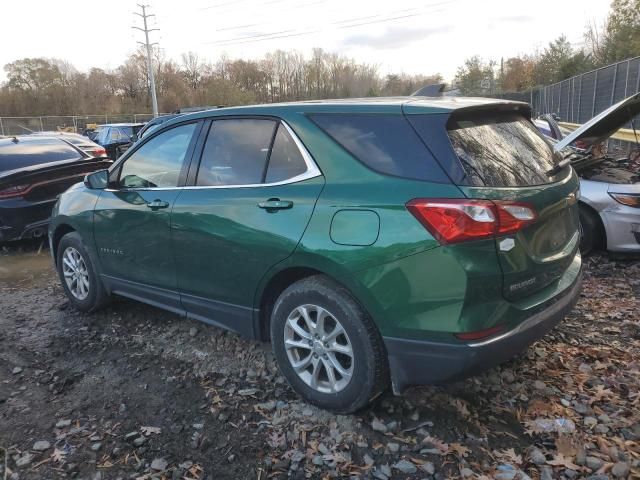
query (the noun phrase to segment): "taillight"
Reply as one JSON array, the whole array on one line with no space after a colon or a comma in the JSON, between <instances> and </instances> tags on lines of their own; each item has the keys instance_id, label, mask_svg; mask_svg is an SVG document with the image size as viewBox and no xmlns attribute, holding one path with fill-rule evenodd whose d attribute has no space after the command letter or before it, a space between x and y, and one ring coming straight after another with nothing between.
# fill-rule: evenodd
<instances>
[{"instance_id":1,"label":"taillight","mask_svg":"<svg viewBox=\"0 0 640 480\"><path fill-rule=\"evenodd\" d=\"M407 203L407 208L426 229L441 243L450 244L515 233L529 224L535 221L537 216L533 207L523 203L500 201L460 199L414 199Z\"/></svg>"},{"instance_id":2,"label":"taillight","mask_svg":"<svg viewBox=\"0 0 640 480\"><path fill-rule=\"evenodd\" d=\"M93 149L92 152L94 157L100 157L107 156L107 154L106 149L102 148L95 148L97 149Z\"/></svg>"},{"instance_id":3,"label":"taillight","mask_svg":"<svg viewBox=\"0 0 640 480\"><path fill-rule=\"evenodd\" d=\"M31 185L16 185L0 190L0 199L5 198L19 197L25 193L30 189Z\"/></svg>"}]
</instances>

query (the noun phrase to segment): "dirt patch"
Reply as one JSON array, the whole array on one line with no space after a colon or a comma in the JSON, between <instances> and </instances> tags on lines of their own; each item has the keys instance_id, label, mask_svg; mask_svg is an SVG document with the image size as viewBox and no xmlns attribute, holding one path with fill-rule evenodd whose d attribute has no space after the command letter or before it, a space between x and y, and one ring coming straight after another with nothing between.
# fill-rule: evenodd
<instances>
[{"instance_id":1,"label":"dirt patch","mask_svg":"<svg viewBox=\"0 0 640 480\"><path fill-rule=\"evenodd\" d=\"M481 376L443 388L413 388L400 398L387 393L358 415L336 416L307 405L293 394L277 371L268 345L245 341L235 335L121 298L109 308L89 316L69 308L45 251L38 253L39 244L0 252L0 478L146 478L225 479L248 478L437 478L490 476L504 480L530 477L539 478L640 475L640 373L639 264L633 261L613 262L599 256L588 260L584 292L573 315L518 358Z\"/></svg>"}]
</instances>

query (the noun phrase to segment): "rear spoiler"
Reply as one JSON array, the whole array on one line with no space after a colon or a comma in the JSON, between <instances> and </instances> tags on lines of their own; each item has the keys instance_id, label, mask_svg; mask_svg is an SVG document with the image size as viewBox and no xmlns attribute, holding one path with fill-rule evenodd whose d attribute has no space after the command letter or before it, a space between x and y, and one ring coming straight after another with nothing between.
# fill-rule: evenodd
<instances>
[{"instance_id":1,"label":"rear spoiler","mask_svg":"<svg viewBox=\"0 0 640 480\"><path fill-rule=\"evenodd\" d=\"M446 84L444 83L437 84L432 84L424 86L419 89L410 95L413 96L420 96L435 97L439 97L443 96L444 88L445 90Z\"/></svg>"},{"instance_id":2,"label":"rear spoiler","mask_svg":"<svg viewBox=\"0 0 640 480\"><path fill-rule=\"evenodd\" d=\"M100 165L107 169L113 162L109 159L103 158L91 158L76 160L69 160L45 163L3 172L0 172L0 183L16 180L16 178L28 177L34 175L38 175L58 171L73 170L77 168L81 170L86 166L91 166Z\"/></svg>"}]
</instances>

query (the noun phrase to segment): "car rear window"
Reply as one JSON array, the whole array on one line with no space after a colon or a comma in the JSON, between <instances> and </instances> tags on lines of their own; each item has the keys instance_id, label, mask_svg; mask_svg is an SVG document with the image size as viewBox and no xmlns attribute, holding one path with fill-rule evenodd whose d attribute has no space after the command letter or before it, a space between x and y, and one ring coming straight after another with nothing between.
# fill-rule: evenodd
<instances>
[{"instance_id":1,"label":"car rear window","mask_svg":"<svg viewBox=\"0 0 640 480\"><path fill-rule=\"evenodd\" d=\"M15 142L10 139L1 140L0 147L0 172L8 171L52 162L69 161L81 159L81 154L71 146L61 140L47 139L39 139L19 140Z\"/></svg>"},{"instance_id":2,"label":"car rear window","mask_svg":"<svg viewBox=\"0 0 640 480\"><path fill-rule=\"evenodd\" d=\"M533 186L551 183L557 179L547 174L559 160L543 137L531 122L520 114L489 114L467 115L460 117L452 115L447 124L447 131L454 151L466 175L469 184L480 186L503 187Z\"/></svg>"},{"instance_id":3,"label":"car rear window","mask_svg":"<svg viewBox=\"0 0 640 480\"><path fill-rule=\"evenodd\" d=\"M334 140L359 161L375 171L392 176L443 183L449 183L449 179L410 125L402 115L372 114L314 114L309 117Z\"/></svg>"}]
</instances>

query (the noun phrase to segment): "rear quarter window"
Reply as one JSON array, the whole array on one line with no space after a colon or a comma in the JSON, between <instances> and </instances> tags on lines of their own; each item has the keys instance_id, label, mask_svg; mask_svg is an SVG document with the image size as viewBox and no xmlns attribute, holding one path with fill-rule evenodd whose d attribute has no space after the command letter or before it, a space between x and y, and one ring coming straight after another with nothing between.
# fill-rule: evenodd
<instances>
[{"instance_id":1,"label":"rear quarter window","mask_svg":"<svg viewBox=\"0 0 640 480\"><path fill-rule=\"evenodd\" d=\"M0 172L2 172L55 162L80 160L82 157L79 152L66 143L60 140L40 139L21 140L16 143L6 138L0 145Z\"/></svg>"},{"instance_id":2,"label":"rear quarter window","mask_svg":"<svg viewBox=\"0 0 640 480\"><path fill-rule=\"evenodd\" d=\"M308 117L334 140L360 162L377 172L398 177L442 183L449 183L449 179L403 115L369 114L312 114Z\"/></svg>"}]
</instances>

